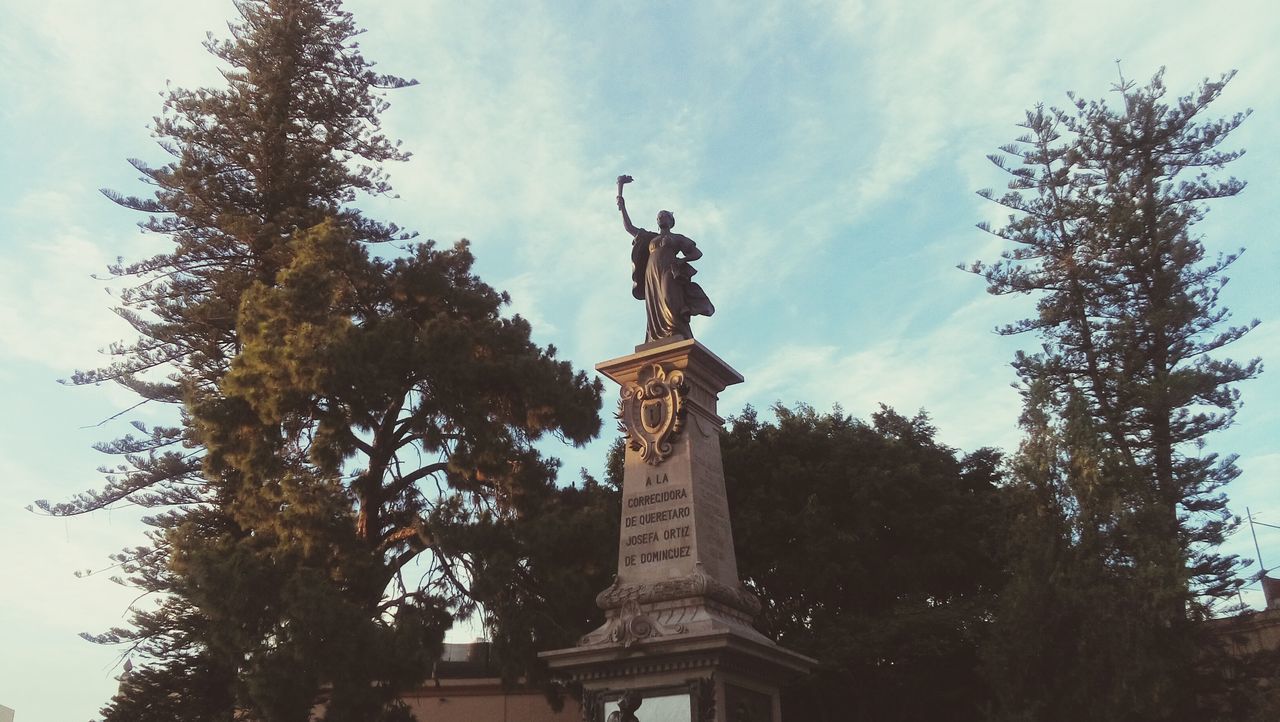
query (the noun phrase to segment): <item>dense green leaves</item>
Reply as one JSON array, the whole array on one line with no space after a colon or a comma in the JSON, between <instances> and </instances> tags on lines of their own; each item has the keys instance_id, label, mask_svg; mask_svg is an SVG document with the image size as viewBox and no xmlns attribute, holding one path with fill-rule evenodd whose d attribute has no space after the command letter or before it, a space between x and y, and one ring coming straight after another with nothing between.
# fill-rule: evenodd
<instances>
[{"instance_id":1,"label":"dense green leaves","mask_svg":"<svg viewBox=\"0 0 1280 722\"><path fill-rule=\"evenodd\" d=\"M463 527L446 541L474 547L476 537L484 537L483 547L490 550L471 567L474 599L483 604L484 617L500 672L508 680L522 675L529 683L546 684L545 667L535 659L537 652L573 646L582 635L600 625L604 615L595 603L596 594L608 587L616 571L618 531L620 520L619 485L608 482L602 484L585 475L580 484L561 488L547 488L542 494L525 494L517 518L501 519L490 516L478 523Z\"/></svg>"},{"instance_id":2,"label":"dense green leaves","mask_svg":"<svg viewBox=\"0 0 1280 722\"><path fill-rule=\"evenodd\" d=\"M909 420L885 408L868 425L836 411L825 415L803 406L793 410L778 406L776 423L763 422L751 408L731 420L731 430L722 437L725 471L740 574L766 605L759 625L780 644L817 658L822 663L811 679L791 691L787 698L788 717L816 720L978 719L988 693L978 674L977 648L1001 573L996 557L1003 517L996 485L998 454L984 449L963 458L934 440L935 431L923 414Z\"/></svg>"}]
</instances>

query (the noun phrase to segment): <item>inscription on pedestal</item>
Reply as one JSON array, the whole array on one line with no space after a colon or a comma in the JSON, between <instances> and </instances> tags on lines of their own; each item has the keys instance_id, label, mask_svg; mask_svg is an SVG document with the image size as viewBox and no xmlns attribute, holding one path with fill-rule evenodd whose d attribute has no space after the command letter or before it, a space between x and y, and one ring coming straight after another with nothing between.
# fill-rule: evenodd
<instances>
[{"instance_id":1,"label":"inscription on pedestal","mask_svg":"<svg viewBox=\"0 0 1280 722\"><path fill-rule=\"evenodd\" d=\"M693 499L689 485L674 483L666 472L655 471L648 474L642 487L624 490L621 542L620 547L620 570L636 570L690 558L693 553Z\"/></svg>"}]
</instances>

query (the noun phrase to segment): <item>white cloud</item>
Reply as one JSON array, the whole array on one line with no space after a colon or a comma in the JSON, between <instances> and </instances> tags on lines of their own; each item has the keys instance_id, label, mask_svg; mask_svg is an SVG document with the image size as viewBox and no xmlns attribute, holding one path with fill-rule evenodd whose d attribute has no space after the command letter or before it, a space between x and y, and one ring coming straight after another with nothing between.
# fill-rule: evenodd
<instances>
[{"instance_id":1,"label":"white cloud","mask_svg":"<svg viewBox=\"0 0 1280 722\"><path fill-rule=\"evenodd\" d=\"M789 405L800 400L822 409L837 403L854 416L866 418L883 403L909 415L921 409L929 412L944 442L969 451L980 446L999 446L1011 451L1016 447L1018 437L1015 425L1020 406L1018 394L1008 385L1013 379L1005 349L972 343L972 337L991 326L992 299L983 299L948 315L936 330L921 335L881 337L854 351L832 346L787 346L763 357L759 363L744 368L748 383L725 394L727 409L752 401L759 407L777 400ZM887 327L899 327L903 324L887 319ZM1001 376L1009 380L999 384Z\"/></svg>"},{"instance_id":2,"label":"white cloud","mask_svg":"<svg viewBox=\"0 0 1280 722\"><path fill-rule=\"evenodd\" d=\"M122 120L138 126L148 121L160 108L158 93L167 77L181 85L213 82L217 77L208 54L199 46L207 30L225 32L226 5L219 3L173 3L160 0L132 0L127 3L87 3L76 0L55 0L6 7L6 26L14 36L3 42L9 102L17 104L9 112L49 119L50 126L71 120L94 125ZM145 113L137 114L138 105L145 104Z\"/></svg>"},{"instance_id":3,"label":"white cloud","mask_svg":"<svg viewBox=\"0 0 1280 722\"><path fill-rule=\"evenodd\" d=\"M22 341L6 344L0 355L34 361L62 373L95 364L93 350L128 336L133 329L108 310L113 301L104 291L104 283L94 280L93 275L103 273L109 261L84 230L71 228L58 232L40 245L30 243L19 246L0 257L0 336Z\"/></svg>"},{"instance_id":4,"label":"white cloud","mask_svg":"<svg viewBox=\"0 0 1280 722\"><path fill-rule=\"evenodd\" d=\"M84 718L115 693L119 649L91 644L79 637L80 632L96 634L122 624L125 612L139 592L110 582L110 572L77 579L73 571L106 568L108 554L126 546L137 545L142 539L136 511L119 510L66 519L51 518L24 510L32 500L68 486L58 474L71 471L66 458L82 458L82 454L66 453L56 459L8 454L0 455L0 474L7 482L0 495L0 632L9 652L4 703L17 710L20 719L37 722ZM10 434L4 433L0 440L7 447Z\"/></svg>"}]
</instances>

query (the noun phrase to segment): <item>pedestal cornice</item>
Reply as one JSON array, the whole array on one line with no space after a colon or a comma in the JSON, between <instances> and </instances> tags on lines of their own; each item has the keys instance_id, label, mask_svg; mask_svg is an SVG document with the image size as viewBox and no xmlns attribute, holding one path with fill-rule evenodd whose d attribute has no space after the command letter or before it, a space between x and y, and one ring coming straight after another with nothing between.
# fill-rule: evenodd
<instances>
[{"instance_id":1,"label":"pedestal cornice","mask_svg":"<svg viewBox=\"0 0 1280 722\"><path fill-rule=\"evenodd\" d=\"M682 339L598 363L595 369L622 386L636 382L642 370L653 364L661 364L665 370L681 370L694 384L690 397L691 405L706 414L718 424L724 422L717 414L715 404L718 394L729 386L744 382L744 378L741 374L695 339Z\"/></svg>"}]
</instances>

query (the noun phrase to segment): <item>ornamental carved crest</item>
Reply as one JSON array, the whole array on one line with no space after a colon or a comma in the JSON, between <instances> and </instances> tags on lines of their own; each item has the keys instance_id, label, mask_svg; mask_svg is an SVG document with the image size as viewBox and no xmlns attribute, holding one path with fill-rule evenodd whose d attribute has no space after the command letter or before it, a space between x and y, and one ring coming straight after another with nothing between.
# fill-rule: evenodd
<instances>
[{"instance_id":1,"label":"ornamental carved crest","mask_svg":"<svg viewBox=\"0 0 1280 722\"><path fill-rule=\"evenodd\" d=\"M623 385L616 415L619 420L619 430L626 434L630 448L639 452L641 459L652 465L661 464L672 452L672 442L679 434L684 424L687 388L683 371L677 370L668 371L655 362L643 368L635 381Z\"/></svg>"}]
</instances>

